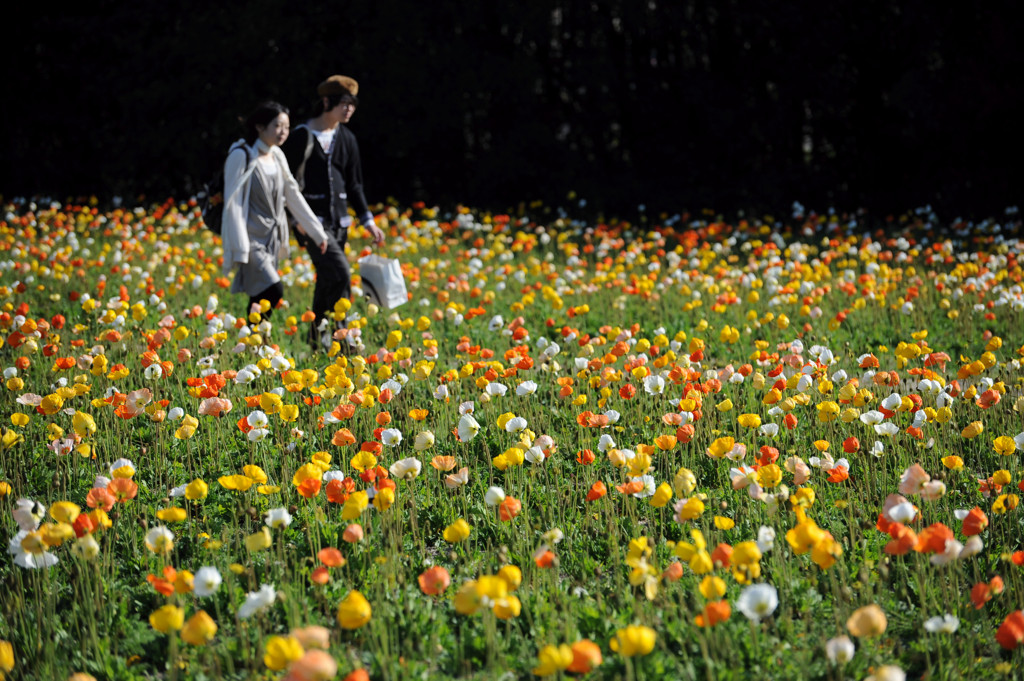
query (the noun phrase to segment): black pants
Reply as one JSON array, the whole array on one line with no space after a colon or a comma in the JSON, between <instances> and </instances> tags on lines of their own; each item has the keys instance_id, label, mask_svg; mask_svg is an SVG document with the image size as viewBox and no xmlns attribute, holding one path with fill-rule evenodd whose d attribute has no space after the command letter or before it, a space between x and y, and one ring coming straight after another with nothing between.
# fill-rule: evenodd
<instances>
[{"instance_id":1,"label":"black pants","mask_svg":"<svg viewBox=\"0 0 1024 681\"><path fill-rule=\"evenodd\" d=\"M265 313L261 313L262 319L269 319L276 306L283 297L284 290L283 283L279 281L258 294L254 296L250 297L249 304L246 310L245 318L248 318L249 312L252 308L254 304L258 305L261 300L267 300L270 304L269 310Z\"/></svg>"},{"instance_id":2,"label":"black pants","mask_svg":"<svg viewBox=\"0 0 1024 681\"><path fill-rule=\"evenodd\" d=\"M320 247L305 235L297 234L299 243L305 247L310 256L316 271L316 281L313 298L312 310L316 316L313 328L318 328L321 321L333 312L334 305L340 298L351 298L351 281L349 265L344 251L349 229L335 225L331 227L329 219L323 225L328 237L328 247L325 253L320 253Z\"/></svg>"}]
</instances>

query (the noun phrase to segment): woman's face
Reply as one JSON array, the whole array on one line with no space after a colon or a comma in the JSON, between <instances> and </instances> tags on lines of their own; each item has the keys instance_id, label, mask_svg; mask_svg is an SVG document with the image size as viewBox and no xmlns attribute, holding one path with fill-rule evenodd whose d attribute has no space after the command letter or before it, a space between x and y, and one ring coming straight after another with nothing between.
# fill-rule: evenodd
<instances>
[{"instance_id":1,"label":"woman's face","mask_svg":"<svg viewBox=\"0 0 1024 681\"><path fill-rule=\"evenodd\" d=\"M285 113L280 113L278 116L265 126L261 126L257 125L256 128L259 133L259 139L263 141L267 146L279 146L283 144L289 136L290 124L289 116Z\"/></svg>"}]
</instances>

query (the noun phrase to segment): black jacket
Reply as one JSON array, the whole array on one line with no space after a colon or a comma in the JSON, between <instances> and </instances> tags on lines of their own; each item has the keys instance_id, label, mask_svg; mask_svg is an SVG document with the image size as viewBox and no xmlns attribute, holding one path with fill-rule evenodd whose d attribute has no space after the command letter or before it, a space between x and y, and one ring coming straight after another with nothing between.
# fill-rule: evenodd
<instances>
[{"instance_id":1,"label":"black jacket","mask_svg":"<svg viewBox=\"0 0 1024 681\"><path fill-rule=\"evenodd\" d=\"M343 125L338 126L331 154L329 173L327 155L306 124L295 127L282 147L293 175L299 180L304 197L315 214L329 219L332 225L347 227L351 222L347 206L351 204L362 225L373 220L364 194L361 164L357 141L353 133ZM311 149L303 171L299 173L307 147Z\"/></svg>"}]
</instances>

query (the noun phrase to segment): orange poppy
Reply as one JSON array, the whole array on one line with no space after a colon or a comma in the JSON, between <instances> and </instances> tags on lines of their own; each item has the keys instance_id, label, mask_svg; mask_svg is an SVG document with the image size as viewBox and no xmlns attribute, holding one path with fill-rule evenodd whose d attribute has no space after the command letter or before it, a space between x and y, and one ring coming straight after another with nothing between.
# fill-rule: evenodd
<instances>
[{"instance_id":1,"label":"orange poppy","mask_svg":"<svg viewBox=\"0 0 1024 681\"><path fill-rule=\"evenodd\" d=\"M677 442L677 438L672 435L664 434L655 438L655 443L659 449L666 451L670 450L676 446Z\"/></svg>"},{"instance_id":2,"label":"orange poppy","mask_svg":"<svg viewBox=\"0 0 1024 681\"><path fill-rule=\"evenodd\" d=\"M1001 395L996 389L989 389L979 395L976 401L977 406L982 409L987 409L999 403L1001 399Z\"/></svg>"},{"instance_id":3,"label":"orange poppy","mask_svg":"<svg viewBox=\"0 0 1024 681\"><path fill-rule=\"evenodd\" d=\"M702 613L695 618L696 625L702 627L711 627L728 620L731 615L731 606L727 600L723 600L715 602L708 603L705 607Z\"/></svg>"},{"instance_id":4,"label":"orange poppy","mask_svg":"<svg viewBox=\"0 0 1024 681\"><path fill-rule=\"evenodd\" d=\"M342 567L346 562L341 553L337 548L329 547L325 547L318 552L317 556L321 563L328 567Z\"/></svg>"},{"instance_id":5,"label":"orange poppy","mask_svg":"<svg viewBox=\"0 0 1024 681\"><path fill-rule=\"evenodd\" d=\"M607 486L601 481L596 481L591 487L586 497L586 501L594 501L603 497L607 494Z\"/></svg>"},{"instance_id":6,"label":"orange poppy","mask_svg":"<svg viewBox=\"0 0 1024 681\"><path fill-rule=\"evenodd\" d=\"M719 543L710 555L715 566L719 568L728 569L730 565L733 549L729 544L723 543Z\"/></svg>"},{"instance_id":7,"label":"orange poppy","mask_svg":"<svg viewBox=\"0 0 1024 681\"><path fill-rule=\"evenodd\" d=\"M417 580L421 590L424 594L433 596L440 595L449 587L451 580L448 570L441 566L435 565L420 574Z\"/></svg>"},{"instance_id":8,"label":"orange poppy","mask_svg":"<svg viewBox=\"0 0 1024 681\"><path fill-rule=\"evenodd\" d=\"M677 582L683 575L683 570L682 563L678 561L673 561L669 566L662 574L662 579L668 582Z\"/></svg>"},{"instance_id":9,"label":"orange poppy","mask_svg":"<svg viewBox=\"0 0 1024 681\"><path fill-rule=\"evenodd\" d=\"M828 470L829 476L827 480L832 483L840 483L848 479L849 477L848 469L844 466L838 466Z\"/></svg>"},{"instance_id":10,"label":"orange poppy","mask_svg":"<svg viewBox=\"0 0 1024 681\"><path fill-rule=\"evenodd\" d=\"M639 480L635 480L616 486L616 488L619 492L625 495L634 494L643 491L644 487L644 483Z\"/></svg>"},{"instance_id":11,"label":"orange poppy","mask_svg":"<svg viewBox=\"0 0 1024 681\"><path fill-rule=\"evenodd\" d=\"M506 522L510 521L518 515L521 510L521 502L517 499L508 495L503 502L499 506L499 516L501 520Z\"/></svg>"},{"instance_id":12,"label":"orange poppy","mask_svg":"<svg viewBox=\"0 0 1024 681\"><path fill-rule=\"evenodd\" d=\"M583 449L578 453L576 458L577 462L583 465L588 465L592 464L595 460L595 456L592 450L588 449Z\"/></svg>"},{"instance_id":13,"label":"orange poppy","mask_svg":"<svg viewBox=\"0 0 1024 681\"><path fill-rule=\"evenodd\" d=\"M305 498L309 499L317 496L321 490L322 480L315 478L308 478L299 485L297 487L299 494Z\"/></svg>"},{"instance_id":14,"label":"orange poppy","mask_svg":"<svg viewBox=\"0 0 1024 681\"><path fill-rule=\"evenodd\" d=\"M601 665L603 661L600 648L597 644L587 639L583 639L572 644L571 648L573 655L573 660L565 670L569 672L579 674L586 674L596 667Z\"/></svg>"},{"instance_id":15,"label":"orange poppy","mask_svg":"<svg viewBox=\"0 0 1024 681\"><path fill-rule=\"evenodd\" d=\"M335 407L331 414L339 420L346 420L352 417L355 412L355 404L348 403L350 404L342 404Z\"/></svg>"},{"instance_id":16,"label":"orange poppy","mask_svg":"<svg viewBox=\"0 0 1024 681\"><path fill-rule=\"evenodd\" d=\"M310 575L310 580L314 583L321 586L327 584L330 580L330 576L328 568L324 566L320 566L314 569Z\"/></svg>"},{"instance_id":17,"label":"orange poppy","mask_svg":"<svg viewBox=\"0 0 1024 681\"><path fill-rule=\"evenodd\" d=\"M889 523L888 533L893 539L884 546L884 552L890 555L905 555L916 547L918 540L917 534L910 528L900 523Z\"/></svg>"},{"instance_id":18,"label":"orange poppy","mask_svg":"<svg viewBox=\"0 0 1024 681\"><path fill-rule=\"evenodd\" d=\"M551 550L547 550L535 557L535 564L540 568L550 568L554 563L555 555Z\"/></svg>"},{"instance_id":19,"label":"orange poppy","mask_svg":"<svg viewBox=\"0 0 1024 681\"><path fill-rule=\"evenodd\" d=\"M691 424L685 424L678 428L675 435L677 442L685 444L691 441L695 434L695 427Z\"/></svg>"},{"instance_id":20,"label":"orange poppy","mask_svg":"<svg viewBox=\"0 0 1024 681\"><path fill-rule=\"evenodd\" d=\"M91 534L99 527L98 524L91 514L80 513L72 525L76 536L80 538L87 534Z\"/></svg>"},{"instance_id":21,"label":"orange poppy","mask_svg":"<svg viewBox=\"0 0 1024 681\"><path fill-rule=\"evenodd\" d=\"M943 553L945 550L946 542L954 538L953 532L942 523L936 523L921 531L918 535L918 539L916 549L918 552L931 553Z\"/></svg>"},{"instance_id":22,"label":"orange poppy","mask_svg":"<svg viewBox=\"0 0 1024 681\"><path fill-rule=\"evenodd\" d=\"M169 597L175 592L174 581L177 574L175 568L171 566L166 566L163 570L163 577L152 574L147 575L147 580L154 588L158 592L165 596Z\"/></svg>"}]
</instances>

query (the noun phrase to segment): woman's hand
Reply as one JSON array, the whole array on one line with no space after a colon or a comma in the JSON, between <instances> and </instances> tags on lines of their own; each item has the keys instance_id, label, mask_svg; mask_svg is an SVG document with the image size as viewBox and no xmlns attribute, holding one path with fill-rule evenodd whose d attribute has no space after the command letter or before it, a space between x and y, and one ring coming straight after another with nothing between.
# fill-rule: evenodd
<instances>
[{"instance_id":1,"label":"woman's hand","mask_svg":"<svg viewBox=\"0 0 1024 681\"><path fill-rule=\"evenodd\" d=\"M322 254L326 253L327 250L329 245L328 239L324 239L324 240L319 246L320 253Z\"/></svg>"}]
</instances>

